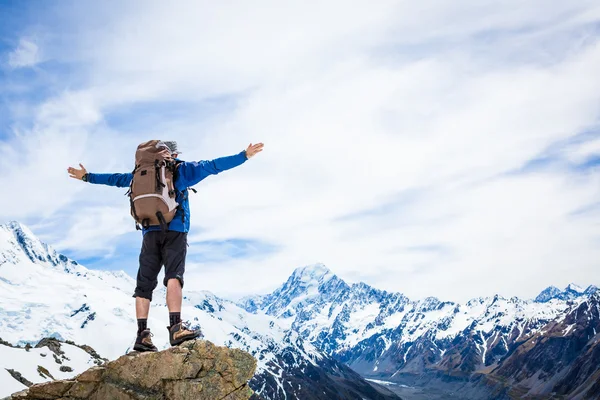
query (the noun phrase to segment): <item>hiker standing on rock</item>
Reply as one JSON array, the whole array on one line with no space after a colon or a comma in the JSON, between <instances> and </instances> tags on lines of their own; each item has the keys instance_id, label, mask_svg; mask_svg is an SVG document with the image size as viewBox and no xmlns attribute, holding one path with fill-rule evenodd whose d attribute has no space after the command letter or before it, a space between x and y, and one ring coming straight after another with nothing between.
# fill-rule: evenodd
<instances>
[{"instance_id":1,"label":"hiker standing on rock","mask_svg":"<svg viewBox=\"0 0 600 400\"><path fill-rule=\"evenodd\" d=\"M80 164L81 169L68 167L70 177L90 183L121 187L129 187L130 208L137 228L142 230L143 237L135 292L138 329L134 349L138 351L158 351L151 341L151 333L147 326L147 322L152 294L158 283L157 278L162 266L165 265L165 277L163 283L167 288L167 300L170 322L168 327L170 344L174 346L201 336L201 330L191 330L182 323L181 316L183 278L187 248L187 236L190 226L190 214L188 198L188 189L195 190L191 187L210 175L214 175L242 164L263 149L263 143L255 144L235 155L195 162L187 162L178 159L179 151L176 142L153 140L138 145L134 172L115 174L90 173Z\"/></svg>"}]
</instances>

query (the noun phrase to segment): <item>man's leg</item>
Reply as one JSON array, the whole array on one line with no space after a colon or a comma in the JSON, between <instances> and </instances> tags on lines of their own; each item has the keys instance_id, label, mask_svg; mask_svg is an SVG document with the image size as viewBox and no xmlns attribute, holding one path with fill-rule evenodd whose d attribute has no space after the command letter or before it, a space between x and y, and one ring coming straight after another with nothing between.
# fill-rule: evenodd
<instances>
[{"instance_id":1,"label":"man's leg","mask_svg":"<svg viewBox=\"0 0 600 400\"><path fill-rule=\"evenodd\" d=\"M179 279L175 278L172 278L167 281L167 296L166 294L167 305L169 312L170 326L175 325L180 322L181 318L182 292L182 288Z\"/></svg>"},{"instance_id":2,"label":"man's leg","mask_svg":"<svg viewBox=\"0 0 600 400\"><path fill-rule=\"evenodd\" d=\"M171 345L177 345L187 340L195 339L201 335L201 331L192 331L185 327L181 322L182 289L184 285L183 275L185 270L185 260L187 252L187 233L172 231L168 231L163 249L163 257L165 265L165 277L163 282L167 289L167 303L170 314L169 329Z\"/></svg>"},{"instance_id":3,"label":"man's leg","mask_svg":"<svg viewBox=\"0 0 600 400\"><path fill-rule=\"evenodd\" d=\"M185 270L185 265L187 250L187 233L172 231L168 231L166 235L166 239L164 244L162 257L165 265L165 275L163 283L167 289L167 305L170 313L180 313L182 302L182 290L184 283L183 277Z\"/></svg>"},{"instance_id":4,"label":"man's leg","mask_svg":"<svg viewBox=\"0 0 600 400\"><path fill-rule=\"evenodd\" d=\"M159 239L158 232L147 232L143 238L142 247L139 258L139 267L137 275L137 283L133 297L136 298L135 306L138 326L136 343L134 349L140 351L156 351L156 347L152 343L149 330L147 328L147 322L153 290L157 287L157 277L162 266L162 256Z\"/></svg>"},{"instance_id":5,"label":"man's leg","mask_svg":"<svg viewBox=\"0 0 600 400\"><path fill-rule=\"evenodd\" d=\"M177 312L181 312L182 298L182 287L178 278L172 278L167 281L167 306L170 313Z\"/></svg>"},{"instance_id":6,"label":"man's leg","mask_svg":"<svg viewBox=\"0 0 600 400\"><path fill-rule=\"evenodd\" d=\"M135 302L136 310L136 315L138 327L137 333L138 337L147 329L147 319L149 314L150 304L150 300L140 297L136 297L136 304Z\"/></svg>"},{"instance_id":7,"label":"man's leg","mask_svg":"<svg viewBox=\"0 0 600 400\"><path fill-rule=\"evenodd\" d=\"M150 300L145 298L140 297L136 297L136 318L139 319L147 319L149 314L150 304Z\"/></svg>"}]
</instances>

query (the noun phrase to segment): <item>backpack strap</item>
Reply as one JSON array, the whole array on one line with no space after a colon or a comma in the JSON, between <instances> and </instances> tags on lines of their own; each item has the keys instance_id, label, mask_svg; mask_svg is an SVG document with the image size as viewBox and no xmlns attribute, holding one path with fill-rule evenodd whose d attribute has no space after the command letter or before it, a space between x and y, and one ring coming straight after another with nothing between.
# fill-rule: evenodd
<instances>
[{"instance_id":1,"label":"backpack strap","mask_svg":"<svg viewBox=\"0 0 600 400\"><path fill-rule=\"evenodd\" d=\"M128 190L125 194L125 196L128 196L130 200L130 208L136 222L135 223L136 230L141 230L140 226L138 222L139 219L136 213L135 206L133 202L132 189L133 183L133 179L132 179L129 186ZM132 172L132 175L134 175L139 165L135 165L135 166Z\"/></svg>"},{"instance_id":2,"label":"backpack strap","mask_svg":"<svg viewBox=\"0 0 600 400\"><path fill-rule=\"evenodd\" d=\"M181 194L181 196L185 199L184 195L185 189L184 191L180 191L175 188L175 182L177 181L178 177L179 169L179 165L184 161L176 159L171 160L173 161L167 164L167 167L171 169L173 174L173 177L174 195L177 196L177 194ZM182 202L180 202L177 207L177 209L181 211L181 215L182 223L185 223L185 214L182 207Z\"/></svg>"},{"instance_id":3,"label":"backpack strap","mask_svg":"<svg viewBox=\"0 0 600 400\"><path fill-rule=\"evenodd\" d=\"M161 227L161 231L164 233L166 233L168 229L168 225L162 213L163 212L158 211L156 214L157 217L159 221Z\"/></svg>"},{"instance_id":4,"label":"backpack strap","mask_svg":"<svg viewBox=\"0 0 600 400\"><path fill-rule=\"evenodd\" d=\"M135 227L136 225L136 230L141 230L139 225L137 221L139 220L139 216L138 218L135 207L133 200L133 197L130 193L130 204L131 210L135 220L136 220ZM142 225L143 223L145 221L142 221Z\"/></svg>"},{"instance_id":5,"label":"backpack strap","mask_svg":"<svg viewBox=\"0 0 600 400\"><path fill-rule=\"evenodd\" d=\"M163 187L165 187L165 185L161 180L160 172L161 170L162 164L157 158L155 161L155 167L156 187L156 192L160 192Z\"/></svg>"}]
</instances>

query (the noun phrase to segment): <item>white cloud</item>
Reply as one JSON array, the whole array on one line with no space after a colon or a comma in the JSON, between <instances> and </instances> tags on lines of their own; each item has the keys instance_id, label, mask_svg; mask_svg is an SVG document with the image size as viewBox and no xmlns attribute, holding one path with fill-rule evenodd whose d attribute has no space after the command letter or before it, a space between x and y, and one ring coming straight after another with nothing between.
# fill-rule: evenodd
<instances>
[{"instance_id":1,"label":"white cloud","mask_svg":"<svg viewBox=\"0 0 600 400\"><path fill-rule=\"evenodd\" d=\"M566 151L566 157L571 161L575 163L580 164L585 162L592 157L600 157L600 138L592 140L589 140L582 143L578 143L571 147L567 153Z\"/></svg>"},{"instance_id":2,"label":"white cloud","mask_svg":"<svg viewBox=\"0 0 600 400\"><path fill-rule=\"evenodd\" d=\"M152 135L165 134L180 141L186 158L208 159L236 153L252 142L264 141L266 150L239 168L205 180L191 198L192 220L191 242L246 238L277 245L281 251L271 256L188 264L187 286L233 295L267 290L282 282L295 266L322 261L343 277L417 297L429 295L458 299L500 292L506 295L532 296L547 284L600 283L598 213L579 217L572 213L598 200L598 171L584 174L555 168L529 174L510 174L555 143L566 140L598 122L600 41L587 25L600 19L600 8L593 2L480 3L474 8L472 2L383 2L268 5L263 8L239 2L236 7L194 2L166 6L158 1L132 13L128 6L102 13L90 12L73 22L80 39L64 53L79 54L89 68L80 72L88 82L39 106L36 129L19 139L27 156L19 170L7 164L9 180L35 178L49 198L53 188L64 194L61 201L51 200L43 213L48 219L79 205L91 213L69 217L61 246L104 252L115 245L113 233L123 234L124 219L103 217L121 207L126 220L128 209L119 192L111 188L86 187L59 177L67 165L82 161L90 171L128 171L134 145ZM128 137L112 130L106 116L130 106L161 101L190 103L189 113L157 120L151 131L134 128L145 119L132 113ZM207 102L226 96L232 100L218 115L206 115ZM30 217L41 213L35 202L25 201L17 216ZM106 15L102 30L85 30L94 15ZM9 153L17 145L12 143L1 151ZM584 143L577 154L590 153ZM54 144L35 147L35 141ZM105 224L93 224L99 215Z\"/></svg>"},{"instance_id":3,"label":"white cloud","mask_svg":"<svg viewBox=\"0 0 600 400\"><path fill-rule=\"evenodd\" d=\"M41 59L40 56L40 51L37 44L31 40L25 38L21 38L17 47L13 51L9 53L8 58L8 65L13 68L17 68L30 67L35 65L39 63Z\"/></svg>"}]
</instances>

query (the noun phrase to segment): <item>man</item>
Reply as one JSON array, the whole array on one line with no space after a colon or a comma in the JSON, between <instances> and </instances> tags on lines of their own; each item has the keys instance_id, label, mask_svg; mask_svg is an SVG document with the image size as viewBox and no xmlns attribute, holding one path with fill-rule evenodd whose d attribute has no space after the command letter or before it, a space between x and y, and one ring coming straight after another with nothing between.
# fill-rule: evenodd
<instances>
[{"instance_id":1,"label":"man","mask_svg":"<svg viewBox=\"0 0 600 400\"><path fill-rule=\"evenodd\" d=\"M159 143L166 148L174 159L180 162L177 167L175 177L176 200L180 205L166 232L162 233L160 225L150 225L142 229L143 238L139 259L136 288L133 296L136 300L136 313L138 328L134 349L138 351L158 351L151 341L151 333L147 326L147 322L152 294L158 283L157 278L162 266L165 265L165 277L163 283L167 288L167 304L169 311L169 337L172 347L200 336L200 330L191 330L182 323L181 318L182 290L184 282L183 278L187 248L187 236L190 226L190 214L188 198L188 189L210 175L214 175L242 164L263 149L263 143L249 145L247 149L235 155L195 162L187 162L178 160L179 150L175 141L164 141ZM133 177L133 173L118 173L110 174L90 173L80 164L81 169L69 167L68 172L72 178L95 184L102 184L119 187L129 187Z\"/></svg>"}]
</instances>

